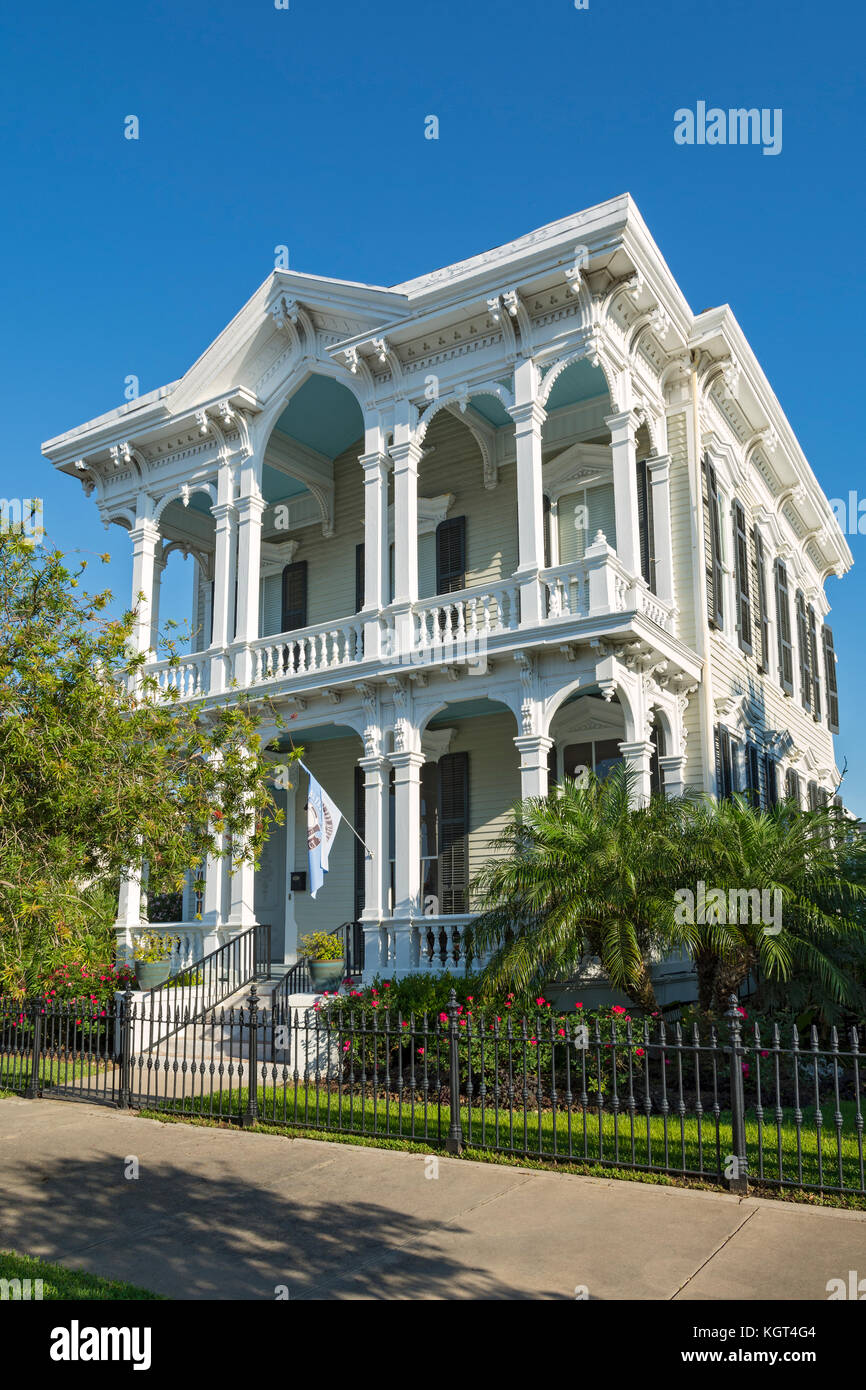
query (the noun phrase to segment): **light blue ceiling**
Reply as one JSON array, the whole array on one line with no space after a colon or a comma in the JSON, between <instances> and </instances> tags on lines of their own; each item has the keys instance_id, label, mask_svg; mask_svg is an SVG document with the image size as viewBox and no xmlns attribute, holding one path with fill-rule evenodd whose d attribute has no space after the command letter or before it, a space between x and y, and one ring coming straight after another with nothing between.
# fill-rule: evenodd
<instances>
[{"instance_id":1,"label":"light blue ceiling","mask_svg":"<svg viewBox=\"0 0 866 1390\"><path fill-rule=\"evenodd\" d=\"M441 711L429 721L428 728L435 728L447 726L457 720L509 712L506 706L498 702L483 698L473 700L454 702Z\"/></svg>"},{"instance_id":2,"label":"light blue ceiling","mask_svg":"<svg viewBox=\"0 0 866 1390\"><path fill-rule=\"evenodd\" d=\"M592 366L588 359L582 359L568 366L556 380L547 402L546 409L550 411L608 394L606 379L600 368Z\"/></svg>"},{"instance_id":3,"label":"light blue ceiling","mask_svg":"<svg viewBox=\"0 0 866 1390\"><path fill-rule=\"evenodd\" d=\"M266 502L271 503L279 502L298 495L307 491L306 485L294 478L288 476L268 464L263 464L262 490Z\"/></svg>"},{"instance_id":4,"label":"light blue ceiling","mask_svg":"<svg viewBox=\"0 0 866 1390\"><path fill-rule=\"evenodd\" d=\"M295 747L302 748L315 743L331 740L352 738L360 740L360 736L350 727L337 724L329 724L307 729L301 729L280 735L270 742L268 748L282 752L289 751L294 743Z\"/></svg>"},{"instance_id":5,"label":"light blue ceiling","mask_svg":"<svg viewBox=\"0 0 866 1390\"><path fill-rule=\"evenodd\" d=\"M363 436L363 418L360 406L349 390L331 378L313 375L301 386L278 419L274 428L333 460Z\"/></svg>"},{"instance_id":6,"label":"light blue ceiling","mask_svg":"<svg viewBox=\"0 0 866 1390\"><path fill-rule=\"evenodd\" d=\"M497 397L490 395L476 395L471 397L471 407L492 425L497 428L514 423Z\"/></svg>"}]
</instances>

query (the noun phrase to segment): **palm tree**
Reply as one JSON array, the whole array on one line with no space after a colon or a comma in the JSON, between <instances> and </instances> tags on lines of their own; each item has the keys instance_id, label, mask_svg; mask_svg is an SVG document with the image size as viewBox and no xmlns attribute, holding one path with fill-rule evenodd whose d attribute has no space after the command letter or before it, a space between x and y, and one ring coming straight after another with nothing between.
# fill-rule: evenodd
<instances>
[{"instance_id":1,"label":"palm tree","mask_svg":"<svg viewBox=\"0 0 866 1390\"><path fill-rule=\"evenodd\" d=\"M596 956L609 980L646 1013L658 1009L651 977L652 958L678 947L688 948L696 964L701 1009L725 1012L728 998L750 976L787 981L795 970L810 977L835 1001L852 1000L857 990L832 956L840 941L863 940L866 915L866 851L862 834L847 833L831 807L803 813L790 802L762 812L742 797L720 802L694 796L671 800L654 796L646 807L634 805L635 776L619 766L602 782L591 775L579 784L568 780L544 799L529 799L515 806L501 834L491 844L492 855L471 885L481 912L471 928L474 955L492 953L484 972L486 990L495 992L508 985L521 992L572 972L583 956ZM709 921L683 913L683 889L695 895L701 882L731 902L730 892L769 894L762 902L781 903L781 922L765 923L760 912L709 914Z\"/></svg>"},{"instance_id":2,"label":"palm tree","mask_svg":"<svg viewBox=\"0 0 866 1390\"><path fill-rule=\"evenodd\" d=\"M700 1008L724 1011L724 1002L752 975L760 979L789 980L793 972L810 978L833 1000L844 1002L857 994L853 982L833 960L833 947L846 937L863 936L866 899L864 841L861 834L847 835L833 807L804 812L790 801L768 810L758 810L741 796L717 802L707 799L693 802L684 820L684 837L680 858L686 884L693 892L698 882L722 891L729 905L724 919L694 923L690 942L698 979ZM757 892L777 909L772 924L732 910L731 893Z\"/></svg>"},{"instance_id":3,"label":"palm tree","mask_svg":"<svg viewBox=\"0 0 866 1390\"><path fill-rule=\"evenodd\" d=\"M676 921L674 890L684 879L680 863L688 801L654 797L646 807L634 806L635 774L619 765L602 782L590 774L580 784L568 779L546 798L530 798L514 808L501 834L491 844L492 855L471 886L482 913L471 926L474 954L493 952L484 974L490 992L510 985L520 992L553 976L570 974L583 956L597 956L608 979L639 1007L650 1013L658 1008L651 979L650 960L656 950L689 941L690 928Z\"/></svg>"}]
</instances>

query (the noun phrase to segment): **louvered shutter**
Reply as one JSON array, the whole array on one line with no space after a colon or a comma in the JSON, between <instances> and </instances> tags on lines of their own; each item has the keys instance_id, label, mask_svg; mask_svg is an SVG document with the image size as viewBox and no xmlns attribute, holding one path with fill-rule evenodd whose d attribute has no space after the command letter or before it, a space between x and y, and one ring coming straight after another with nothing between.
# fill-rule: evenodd
<instances>
[{"instance_id":1,"label":"louvered shutter","mask_svg":"<svg viewBox=\"0 0 866 1390\"><path fill-rule=\"evenodd\" d=\"M446 914L464 913L468 910L469 759L467 751L445 755L439 759L439 815L438 836L440 911Z\"/></svg>"},{"instance_id":2,"label":"louvered shutter","mask_svg":"<svg viewBox=\"0 0 866 1390\"><path fill-rule=\"evenodd\" d=\"M824 656L825 680L827 695L827 720L830 731L836 735L839 731L839 708L836 663L832 629L824 625L822 631L822 636Z\"/></svg>"},{"instance_id":3,"label":"louvered shutter","mask_svg":"<svg viewBox=\"0 0 866 1390\"><path fill-rule=\"evenodd\" d=\"M769 754L764 754L764 776L765 794L764 799L765 805L769 808L775 807L778 802L778 786L777 763Z\"/></svg>"},{"instance_id":4,"label":"louvered shutter","mask_svg":"<svg viewBox=\"0 0 866 1390\"><path fill-rule=\"evenodd\" d=\"M554 743L548 751L547 765L548 771L548 790L557 785L558 781L557 754L556 744Z\"/></svg>"},{"instance_id":5,"label":"louvered shutter","mask_svg":"<svg viewBox=\"0 0 866 1390\"><path fill-rule=\"evenodd\" d=\"M746 769L747 791L751 804L756 807L760 806L761 800L760 758L758 748L753 744L749 743L746 747Z\"/></svg>"},{"instance_id":6,"label":"louvered shutter","mask_svg":"<svg viewBox=\"0 0 866 1390\"><path fill-rule=\"evenodd\" d=\"M280 625L282 620L282 579L280 574L266 576L263 580L261 588L260 617L260 636L264 637L278 633L282 630Z\"/></svg>"},{"instance_id":7,"label":"louvered shutter","mask_svg":"<svg viewBox=\"0 0 866 1390\"><path fill-rule=\"evenodd\" d=\"M281 632L290 632L306 627L307 623L307 561L299 561L285 567L282 576L282 593Z\"/></svg>"},{"instance_id":8,"label":"louvered shutter","mask_svg":"<svg viewBox=\"0 0 866 1390\"><path fill-rule=\"evenodd\" d=\"M786 798L794 801L799 808L801 803L800 788L800 781L799 776L794 770L789 768L786 773L785 784L785 792Z\"/></svg>"},{"instance_id":9,"label":"louvered shutter","mask_svg":"<svg viewBox=\"0 0 866 1390\"><path fill-rule=\"evenodd\" d=\"M721 629L724 623L723 604L723 586L721 562L721 533L719 500L716 473L709 461L703 460L702 467L707 613L710 625Z\"/></svg>"},{"instance_id":10,"label":"louvered shutter","mask_svg":"<svg viewBox=\"0 0 866 1390\"><path fill-rule=\"evenodd\" d=\"M583 534L583 550L594 543L596 535L600 529L611 548L616 549L616 529L615 496L613 484L606 483L587 489L584 495L588 513L588 525Z\"/></svg>"},{"instance_id":11,"label":"louvered shutter","mask_svg":"<svg viewBox=\"0 0 866 1390\"><path fill-rule=\"evenodd\" d=\"M758 526L754 525L752 532L752 558L754 599L756 607L755 615L758 667L761 672L765 673L769 672L769 614L766 581L766 559L763 541Z\"/></svg>"},{"instance_id":12,"label":"louvered shutter","mask_svg":"<svg viewBox=\"0 0 866 1390\"><path fill-rule=\"evenodd\" d=\"M646 459L636 463L637 475L638 518L641 572L652 591L656 591L653 530L652 491Z\"/></svg>"},{"instance_id":13,"label":"louvered shutter","mask_svg":"<svg viewBox=\"0 0 866 1390\"><path fill-rule=\"evenodd\" d=\"M448 519L438 524L436 532L436 562L437 594L445 594L459 591L466 587L466 516Z\"/></svg>"},{"instance_id":14,"label":"louvered shutter","mask_svg":"<svg viewBox=\"0 0 866 1390\"><path fill-rule=\"evenodd\" d=\"M365 594L365 543L356 544L355 557L355 613L359 612L364 608Z\"/></svg>"},{"instance_id":15,"label":"louvered shutter","mask_svg":"<svg viewBox=\"0 0 866 1390\"><path fill-rule=\"evenodd\" d=\"M805 602L802 591L797 590L795 598L801 702L806 711L811 708L812 686L810 651Z\"/></svg>"},{"instance_id":16,"label":"louvered shutter","mask_svg":"<svg viewBox=\"0 0 866 1390\"><path fill-rule=\"evenodd\" d=\"M215 581L211 581L210 586L209 621L209 625L208 646L212 645L213 639L213 625L214 609L215 587Z\"/></svg>"},{"instance_id":17,"label":"louvered shutter","mask_svg":"<svg viewBox=\"0 0 866 1390\"><path fill-rule=\"evenodd\" d=\"M716 774L717 786L717 792L719 799L726 799L730 797L733 791L732 743L728 730L720 724L715 731Z\"/></svg>"},{"instance_id":18,"label":"louvered shutter","mask_svg":"<svg viewBox=\"0 0 866 1390\"><path fill-rule=\"evenodd\" d=\"M814 607L809 603L806 611L810 666L812 687L812 709L813 717L816 721L820 721L821 715L820 681L817 639L817 628Z\"/></svg>"},{"instance_id":19,"label":"louvered shutter","mask_svg":"<svg viewBox=\"0 0 866 1390\"><path fill-rule=\"evenodd\" d=\"M752 623L749 578L749 550L744 508L738 500L733 502L735 576L737 599L737 622L739 647L750 654L752 650Z\"/></svg>"},{"instance_id":20,"label":"louvered shutter","mask_svg":"<svg viewBox=\"0 0 866 1390\"><path fill-rule=\"evenodd\" d=\"M551 552L551 498L546 494L543 495L543 532L544 554L544 568L550 568L552 563Z\"/></svg>"},{"instance_id":21,"label":"louvered shutter","mask_svg":"<svg viewBox=\"0 0 866 1390\"><path fill-rule=\"evenodd\" d=\"M775 561L775 577L777 628L780 685L787 694L793 694L793 654L792 650L790 602L786 566L780 558Z\"/></svg>"},{"instance_id":22,"label":"louvered shutter","mask_svg":"<svg viewBox=\"0 0 866 1390\"><path fill-rule=\"evenodd\" d=\"M808 784L808 802L809 810L813 811L818 809L820 804L819 791L818 784L811 780Z\"/></svg>"}]
</instances>

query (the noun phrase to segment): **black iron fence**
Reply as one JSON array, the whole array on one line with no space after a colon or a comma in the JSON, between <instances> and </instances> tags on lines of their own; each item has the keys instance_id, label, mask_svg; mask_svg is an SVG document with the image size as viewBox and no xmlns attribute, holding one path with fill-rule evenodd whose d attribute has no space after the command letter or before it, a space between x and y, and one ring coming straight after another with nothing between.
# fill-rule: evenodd
<instances>
[{"instance_id":1,"label":"black iron fence","mask_svg":"<svg viewBox=\"0 0 866 1390\"><path fill-rule=\"evenodd\" d=\"M326 1133L407 1140L448 1150L493 1152L596 1169L654 1172L719 1183L741 1193L753 1184L864 1197L862 1027L841 1041L834 1030L823 1044L813 1028L805 1046L796 1030L745 1028L736 1004L719 1027L689 1030L653 1021L585 1025L549 1014L517 1019L469 1013L454 1000L440 1015L404 1018L387 1012L356 1012L348 1000L313 1009L262 1008L254 984L245 1008L209 1010L196 1017L162 997L149 1006L129 993L92 1018L73 1003L0 1001L0 1087L25 1095L78 1096L136 1108Z\"/></svg>"}]
</instances>

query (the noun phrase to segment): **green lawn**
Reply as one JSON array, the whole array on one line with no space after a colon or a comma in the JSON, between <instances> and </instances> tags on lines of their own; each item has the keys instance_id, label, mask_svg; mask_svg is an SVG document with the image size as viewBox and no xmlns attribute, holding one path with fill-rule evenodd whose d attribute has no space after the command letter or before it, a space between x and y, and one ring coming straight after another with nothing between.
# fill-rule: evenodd
<instances>
[{"instance_id":1,"label":"green lawn","mask_svg":"<svg viewBox=\"0 0 866 1390\"><path fill-rule=\"evenodd\" d=\"M42 1280L42 1300L161 1300L162 1296L126 1283L105 1279L81 1270L73 1270L60 1265L6 1251L0 1251L0 1280ZM35 1286L31 1283L31 1300L37 1296Z\"/></svg>"},{"instance_id":2,"label":"green lawn","mask_svg":"<svg viewBox=\"0 0 866 1390\"><path fill-rule=\"evenodd\" d=\"M40 1057L39 1072L40 1082L44 1085L58 1085L92 1075L102 1077L112 1068L113 1064L97 1059L86 1060L60 1060L44 1055ZM11 1094L22 1094L30 1083L30 1058L0 1053L0 1093Z\"/></svg>"},{"instance_id":3,"label":"green lawn","mask_svg":"<svg viewBox=\"0 0 866 1390\"><path fill-rule=\"evenodd\" d=\"M715 1117L663 1117L622 1114L557 1110L537 1112L475 1106L460 1109L464 1143L469 1148L549 1160L556 1159L678 1173L716 1181L732 1149L731 1113L722 1111L716 1127ZM750 1179L756 1183L782 1180L807 1188L862 1193L864 1186L863 1137L858 1135L854 1102L841 1102L842 1125L838 1140L832 1104L822 1108L820 1142L815 1108L804 1107L799 1143L792 1109L783 1110L780 1124L765 1121L760 1128L755 1115L747 1115L747 1149ZM346 1134L436 1144L447 1138L451 1114L447 1105L416 1103L414 1115L404 1099L403 1106L392 1096L329 1091L299 1086L258 1088L259 1123ZM247 1107L248 1089L225 1087L221 1092L167 1103L165 1108L181 1115L220 1119L240 1119ZM159 1100L145 1102L152 1113L159 1112Z\"/></svg>"}]
</instances>

